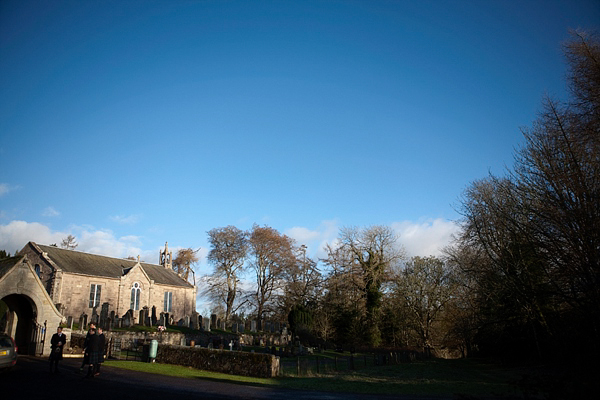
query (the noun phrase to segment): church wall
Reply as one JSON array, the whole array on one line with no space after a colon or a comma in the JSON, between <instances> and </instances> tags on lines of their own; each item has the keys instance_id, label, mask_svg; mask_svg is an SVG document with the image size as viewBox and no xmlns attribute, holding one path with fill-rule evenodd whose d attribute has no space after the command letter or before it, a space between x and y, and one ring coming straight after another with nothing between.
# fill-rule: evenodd
<instances>
[{"instance_id":1,"label":"church wall","mask_svg":"<svg viewBox=\"0 0 600 400\"><path fill-rule=\"evenodd\" d=\"M93 308L89 306L91 284L100 285L100 298L96 313L100 313L102 303L107 302L112 305L117 304L119 296L119 287L120 279L62 273L62 280L60 298L58 302L62 305L64 315L73 317L77 320L82 313L92 316Z\"/></svg>"}]
</instances>

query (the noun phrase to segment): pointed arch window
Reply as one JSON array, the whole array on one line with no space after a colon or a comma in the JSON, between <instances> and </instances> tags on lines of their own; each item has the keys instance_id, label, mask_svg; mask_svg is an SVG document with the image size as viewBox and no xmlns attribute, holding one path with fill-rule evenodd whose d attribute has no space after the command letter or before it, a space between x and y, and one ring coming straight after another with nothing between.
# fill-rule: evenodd
<instances>
[{"instance_id":1,"label":"pointed arch window","mask_svg":"<svg viewBox=\"0 0 600 400\"><path fill-rule=\"evenodd\" d=\"M135 310L137 310L136 311L140 309L140 302L141 288L138 282L134 282L131 289L131 294L130 309Z\"/></svg>"}]
</instances>

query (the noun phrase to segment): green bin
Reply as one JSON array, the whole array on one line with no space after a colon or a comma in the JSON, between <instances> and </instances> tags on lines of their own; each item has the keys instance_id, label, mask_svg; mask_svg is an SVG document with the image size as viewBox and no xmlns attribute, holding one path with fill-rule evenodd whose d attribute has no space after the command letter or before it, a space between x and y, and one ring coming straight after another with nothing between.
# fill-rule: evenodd
<instances>
[{"instance_id":1,"label":"green bin","mask_svg":"<svg viewBox=\"0 0 600 400\"><path fill-rule=\"evenodd\" d=\"M158 341L157 340L153 340L150 342L149 351L149 361L154 361L157 355L158 343Z\"/></svg>"}]
</instances>

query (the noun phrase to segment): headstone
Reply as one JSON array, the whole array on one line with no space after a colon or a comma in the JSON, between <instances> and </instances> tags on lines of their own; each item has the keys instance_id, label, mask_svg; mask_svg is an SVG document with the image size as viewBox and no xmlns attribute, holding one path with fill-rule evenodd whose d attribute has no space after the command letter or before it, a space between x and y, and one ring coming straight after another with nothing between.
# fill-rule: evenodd
<instances>
[{"instance_id":1,"label":"headstone","mask_svg":"<svg viewBox=\"0 0 600 400\"><path fill-rule=\"evenodd\" d=\"M87 326L87 315L84 313L82 313L79 319L79 326L82 331L86 330Z\"/></svg>"},{"instance_id":2,"label":"headstone","mask_svg":"<svg viewBox=\"0 0 600 400\"><path fill-rule=\"evenodd\" d=\"M203 321L203 330L207 332L209 332L211 331L210 324L210 319L206 318L204 318Z\"/></svg>"},{"instance_id":3,"label":"headstone","mask_svg":"<svg viewBox=\"0 0 600 400\"><path fill-rule=\"evenodd\" d=\"M233 344L233 340L231 340L229 344L229 350L232 351L234 343Z\"/></svg>"},{"instance_id":4,"label":"headstone","mask_svg":"<svg viewBox=\"0 0 600 400\"><path fill-rule=\"evenodd\" d=\"M156 306L152 306L151 322L152 326L156 326L158 321L156 311Z\"/></svg>"},{"instance_id":5,"label":"headstone","mask_svg":"<svg viewBox=\"0 0 600 400\"><path fill-rule=\"evenodd\" d=\"M102 304L99 320L99 326L106 330L108 328L107 323L109 315L109 304L110 303L106 302Z\"/></svg>"},{"instance_id":6,"label":"headstone","mask_svg":"<svg viewBox=\"0 0 600 400\"><path fill-rule=\"evenodd\" d=\"M215 314L211 314L210 325L212 330L213 329L217 329L217 315Z\"/></svg>"},{"instance_id":7,"label":"headstone","mask_svg":"<svg viewBox=\"0 0 600 400\"><path fill-rule=\"evenodd\" d=\"M280 332L281 330L280 322L275 322L274 326L275 332Z\"/></svg>"},{"instance_id":8,"label":"headstone","mask_svg":"<svg viewBox=\"0 0 600 400\"><path fill-rule=\"evenodd\" d=\"M90 317L90 322L95 324L98 325L99 320L99 316L97 312L97 306L95 307L93 307L92 312L91 319Z\"/></svg>"},{"instance_id":9,"label":"headstone","mask_svg":"<svg viewBox=\"0 0 600 400\"><path fill-rule=\"evenodd\" d=\"M179 321L178 319L177 326L182 327L185 325L185 322L183 318L182 317Z\"/></svg>"},{"instance_id":10,"label":"headstone","mask_svg":"<svg viewBox=\"0 0 600 400\"><path fill-rule=\"evenodd\" d=\"M238 325L238 329L239 333L244 333L245 326L244 323L241 323Z\"/></svg>"},{"instance_id":11,"label":"headstone","mask_svg":"<svg viewBox=\"0 0 600 400\"><path fill-rule=\"evenodd\" d=\"M190 328L191 328L191 325L190 316L185 316L184 319L184 326Z\"/></svg>"},{"instance_id":12,"label":"headstone","mask_svg":"<svg viewBox=\"0 0 600 400\"><path fill-rule=\"evenodd\" d=\"M251 323L251 329L250 327L251 332L256 332L256 320L252 320Z\"/></svg>"},{"instance_id":13,"label":"headstone","mask_svg":"<svg viewBox=\"0 0 600 400\"><path fill-rule=\"evenodd\" d=\"M198 321L199 327L200 329L204 329L203 320L202 314L201 316L199 313L198 317Z\"/></svg>"},{"instance_id":14,"label":"headstone","mask_svg":"<svg viewBox=\"0 0 600 400\"><path fill-rule=\"evenodd\" d=\"M270 332L271 326L270 328L271 324L270 321L265 321L264 326L265 324L264 331L269 332Z\"/></svg>"},{"instance_id":15,"label":"headstone","mask_svg":"<svg viewBox=\"0 0 600 400\"><path fill-rule=\"evenodd\" d=\"M226 330L226 323L223 319L223 321L221 321L220 329L224 331Z\"/></svg>"},{"instance_id":16,"label":"headstone","mask_svg":"<svg viewBox=\"0 0 600 400\"><path fill-rule=\"evenodd\" d=\"M160 315L159 322L158 320L158 325L162 326L166 326L166 322L165 313L161 312Z\"/></svg>"},{"instance_id":17,"label":"headstone","mask_svg":"<svg viewBox=\"0 0 600 400\"><path fill-rule=\"evenodd\" d=\"M238 333L238 325L237 323L233 323L232 326L232 332L234 333Z\"/></svg>"},{"instance_id":18,"label":"headstone","mask_svg":"<svg viewBox=\"0 0 600 400\"><path fill-rule=\"evenodd\" d=\"M123 327L128 327L132 326L133 322L133 317L132 319L133 314L133 310L129 309L123 316L123 324L122 322Z\"/></svg>"},{"instance_id":19,"label":"headstone","mask_svg":"<svg viewBox=\"0 0 600 400\"><path fill-rule=\"evenodd\" d=\"M73 318L72 316L68 316L67 319L67 327L70 329L72 329L73 323Z\"/></svg>"},{"instance_id":20,"label":"headstone","mask_svg":"<svg viewBox=\"0 0 600 400\"><path fill-rule=\"evenodd\" d=\"M190 320L190 328L194 330L198 330L199 325L198 324L198 320L199 314L195 311L193 311Z\"/></svg>"}]
</instances>

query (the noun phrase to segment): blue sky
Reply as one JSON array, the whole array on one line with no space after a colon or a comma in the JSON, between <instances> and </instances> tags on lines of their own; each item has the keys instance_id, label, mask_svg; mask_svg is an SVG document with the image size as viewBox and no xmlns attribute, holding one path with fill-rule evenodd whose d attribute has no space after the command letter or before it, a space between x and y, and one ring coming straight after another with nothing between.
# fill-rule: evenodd
<instances>
[{"instance_id":1,"label":"blue sky","mask_svg":"<svg viewBox=\"0 0 600 400\"><path fill-rule=\"evenodd\" d=\"M438 254L456 228L458 200L469 183L491 172L499 174L512 163L514 149L523 141L519 128L531 125L545 93L565 99L565 67L561 46L571 28L598 29L600 3L596 1L130 1L5 1L0 4L0 248L13 252L30 240L49 245L72 233L79 239L79 250L121 257L141 255L148 262L158 262L158 250L168 240L171 248L202 247L202 258L208 251L206 231L231 224L243 229L266 224L308 245L311 257L321 256L323 244L334 240L340 227L381 224L395 227L410 255ZM197 267L200 275L211 271L204 258Z\"/></svg>"}]
</instances>

